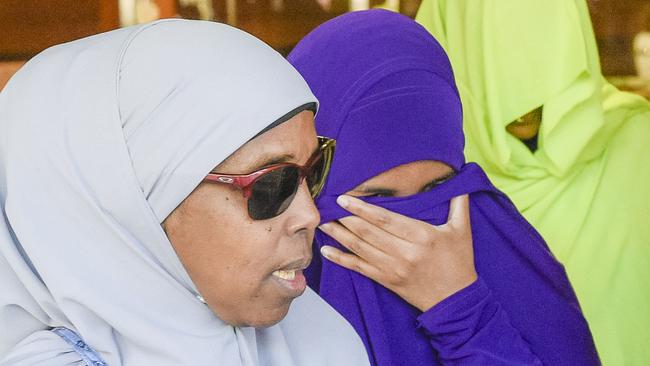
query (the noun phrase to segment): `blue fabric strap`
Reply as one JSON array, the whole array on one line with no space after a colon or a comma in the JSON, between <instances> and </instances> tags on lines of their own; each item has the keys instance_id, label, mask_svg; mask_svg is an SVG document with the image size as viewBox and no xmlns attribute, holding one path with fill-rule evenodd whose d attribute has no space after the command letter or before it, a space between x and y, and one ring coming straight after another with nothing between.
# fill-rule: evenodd
<instances>
[{"instance_id":1,"label":"blue fabric strap","mask_svg":"<svg viewBox=\"0 0 650 366\"><path fill-rule=\"evenodd\" d=\"M64 339L67 343L71 345L75 352L77 352L88 366L109 366L105 361L103 361L99 354L88 345L73 331L67 328L63 327L58 327L51 330Z\"/></svg>"}]
</instances>

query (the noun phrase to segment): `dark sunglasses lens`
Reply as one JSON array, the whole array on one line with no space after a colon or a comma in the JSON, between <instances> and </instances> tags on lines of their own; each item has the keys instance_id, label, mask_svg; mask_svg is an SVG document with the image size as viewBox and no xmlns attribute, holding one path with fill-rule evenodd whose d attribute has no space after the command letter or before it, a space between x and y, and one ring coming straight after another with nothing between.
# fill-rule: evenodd
<instances>
[{"instance_id":1,"label":"dark sunglasses lens","mask_svg":"<svg viewBox=\"0 0 650 366\"><path fill-rule=\"evenodd\" d=\"M250 217L255 220L265 220L279 215L287 209L296 193L299 185L299 168L289 166L274 170L260 177L252 186L252 193L248 201L248 209Z\"/></svg>"}]
</instances>

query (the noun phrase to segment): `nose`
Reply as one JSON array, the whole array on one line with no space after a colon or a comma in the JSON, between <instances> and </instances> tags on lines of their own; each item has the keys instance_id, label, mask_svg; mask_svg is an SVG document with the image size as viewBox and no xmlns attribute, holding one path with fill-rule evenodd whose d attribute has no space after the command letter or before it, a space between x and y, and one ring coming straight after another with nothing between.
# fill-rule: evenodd
<instances>
[{"instance_id":1,"label":"nose","mask_svg":"<svg viewBox=\"0 0 650 366\"><path fill-rule=\"evenodd\" d=\"M287 210L288 224L289 235L297 234L303 232L311 239L316 228L320 220L320 216L305 180L299 186L297 193Z\"/></svg>"}]
</instances>

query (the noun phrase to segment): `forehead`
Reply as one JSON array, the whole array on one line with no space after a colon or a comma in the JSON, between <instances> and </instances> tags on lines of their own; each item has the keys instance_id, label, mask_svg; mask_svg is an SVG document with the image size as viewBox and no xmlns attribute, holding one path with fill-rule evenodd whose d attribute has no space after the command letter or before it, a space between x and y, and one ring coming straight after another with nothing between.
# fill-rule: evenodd
<instances>
[{"instance_id":1,"label":"forehead","mask_svg":"<svg viewBox=\"0 0 650 366\"><path fill-rule=\"evenodd\" d=\"M241 173L247 173L254 169L263 167L267 161L305 163L317 147L316 133L314 125L313 111L302 111L294 117L249 141L219 165L215 170L234 174Z\"/></svg>"},{"instance_id":2,"label":"forehead","mask_svg":"<svg viewBox=\"0 0 650 366\"><path fill-rule=\"evenodd\" d=\"M399 191L405 189L419 189L424 185L439 177L448 173L452 169L444 163L438 161L428 160L426 161L417 161L397 166L369 179L357 186L354 190L365 191L383 189Z\"/></svg>"}]
</instances>

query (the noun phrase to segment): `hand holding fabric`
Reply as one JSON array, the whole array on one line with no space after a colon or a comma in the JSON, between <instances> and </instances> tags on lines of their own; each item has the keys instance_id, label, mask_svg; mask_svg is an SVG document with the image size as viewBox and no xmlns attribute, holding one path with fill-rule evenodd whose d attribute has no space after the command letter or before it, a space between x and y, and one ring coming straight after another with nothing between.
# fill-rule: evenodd
<instances>
[{"instance_id":1,"label":"hand holding fabric","mask_svg":"<svg viewBox=\"0 0 650 366\"><path fill-rule=\"evenodd\" d=\"M330 246L324 246L320 251L326 258L337 264L370 278L396 293L406 301L420 310L425 311L455 293L476 281L477 276L474 264L471 227L469 213L469 195L462 195L451 199L448 221L444 225L436 226L398 214L350 196L340 196L336 203L354 215L321 225L320 229L352 252L346 253Z\"/></svg>"}]
</instances>

